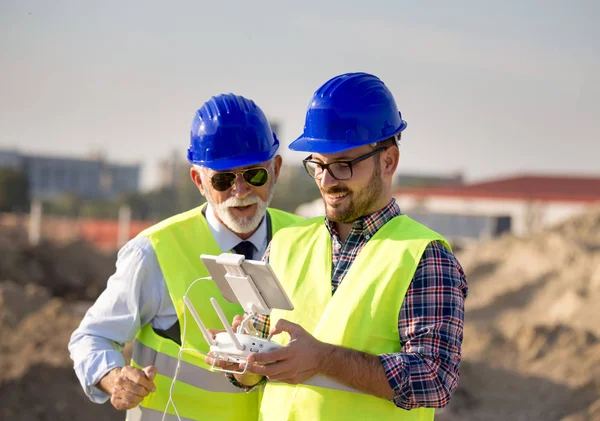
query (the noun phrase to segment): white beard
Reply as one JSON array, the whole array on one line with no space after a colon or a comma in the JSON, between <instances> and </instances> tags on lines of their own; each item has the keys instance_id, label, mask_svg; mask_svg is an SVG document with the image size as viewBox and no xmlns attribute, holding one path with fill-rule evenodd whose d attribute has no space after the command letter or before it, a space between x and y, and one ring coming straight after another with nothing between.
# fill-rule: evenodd
<instances>
[{"instance_id":1,"label":"white beard","mask_svg":"<svg viewBox=\"0 0 600 421\"><path fill-rule=\"evenodd\" d=\"M221 204L216 204L210 194L206 195L207 200L215 213L223 223L228 228L235 233L242 234L247 234L256 230L264 217L266 210L272 198L273 193L273 189L270 190L268 201L263 201L257 196L251 196L241 199L231 197ZM256 204L256 210L253 216L249 217L237 217L232 214L229 208L234 207L240 207L252 205Z\"/></svg>"},{"instance_id":2,"label":"white beard","mask_svg":"<svg viewBox=\"0 0 600 421\"><path fill-rule=\"evenodd\" d=\"M243 199L231 197L221 204L216 204L209 191L204 191L205 198L215 213L225 226L235 233L240 234L247 234L256 230L260 224L273 197L275 184L271 175L269 178L269 194L266 202L254 194ZM229 208L236 207L248 206L256 203L256 210L253 216L240 218L232 215ZM210 181L206 177L205 173L200 172L204 185L210 185Z\"/></svg>"}]
</instances>

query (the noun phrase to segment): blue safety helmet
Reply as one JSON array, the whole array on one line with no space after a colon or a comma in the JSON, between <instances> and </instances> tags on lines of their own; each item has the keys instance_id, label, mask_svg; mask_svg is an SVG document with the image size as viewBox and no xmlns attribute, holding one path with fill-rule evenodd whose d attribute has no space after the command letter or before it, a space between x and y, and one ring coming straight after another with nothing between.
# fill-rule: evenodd
<instances>
[{"instance_id":1,"label":"blue safety helmet","mask_svg":"<svg viewBox=\"0 0 600 421\"><path fill-rule=\"evenodd\" d=\"M275 154L279 146L279 142L272 130L264 113L253 101L234 94L223 94L218 96L214 96L208 101L196 112L191 125L190 142L187 154L188 162L215 170L224 170L261 163L270 160Z\"/></svg>"},{"instance_id":2,"label":"blue safety helmet","mask_svg":"<svg viewBox=\"0 0 600 421\"><path fill-rule=\"evenodd\" d=\"M408 124L402 118L391 92L380 79L373 75L365 73L347 73L332 78L318 89L314 94L307 110L303 134L290 144L290 150L317 153L334 153L381 141L396 135L405 129Z\"/></svg>"}]
</instances>

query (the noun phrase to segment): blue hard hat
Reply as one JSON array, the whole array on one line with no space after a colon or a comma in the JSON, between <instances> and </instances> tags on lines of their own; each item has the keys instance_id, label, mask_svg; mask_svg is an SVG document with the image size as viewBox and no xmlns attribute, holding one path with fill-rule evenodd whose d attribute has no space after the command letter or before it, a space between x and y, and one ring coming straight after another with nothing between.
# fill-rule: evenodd
<instances>
[{"instance_id":1,"label":"blue hard hat","mask_svg":"<svg viewBox=\"0 0 600 421\"><path fill-rule=\"evenodd\" d=\"M320 153L335 153L387 139L401 132L406 128L407 124L402 118L391 92L380 79L373 75L365 73L347 73L332 78L318 89L313 96L307 111L303 134L290 144L290 150Z\"/></svg>"},{"instance_id":2,"label":"blue hard hat","mask_svg":"<svg viewBox=\"0 0 600 421\"><path fill-rule=\"evenodd\" d=\"M261 163L270 160L275 154L279 146L279 142L272 130L264 113L253 101L234 94L223 94L213 97L203 105L196 113L192 121L190 137L190 145L187 152L188 162L215 170L224 170Z\"/></svg>"}]
</instances>

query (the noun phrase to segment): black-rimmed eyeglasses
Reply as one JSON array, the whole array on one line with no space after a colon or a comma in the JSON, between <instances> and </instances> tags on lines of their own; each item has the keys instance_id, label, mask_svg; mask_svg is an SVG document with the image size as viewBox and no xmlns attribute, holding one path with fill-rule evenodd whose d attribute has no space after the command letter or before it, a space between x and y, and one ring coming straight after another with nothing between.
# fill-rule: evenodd
<instances>
[{"instance_id":1,"label":"black-rimmed eyeglasses","mask_svg":"<svg viewBox=\"0 0 600 421\"><path fill-rule=\"evenodd\" d=\"M365 160L387 149L387 147L380 147L370 152L348 161L337 161L326 164L311 160L312 154L303 160L304 168L311 177L317 180L321 180L326 169L334 179L341 180L347 180L351 178L353 174L353 166L360 162Z\"/></svg>"}]
</instances>

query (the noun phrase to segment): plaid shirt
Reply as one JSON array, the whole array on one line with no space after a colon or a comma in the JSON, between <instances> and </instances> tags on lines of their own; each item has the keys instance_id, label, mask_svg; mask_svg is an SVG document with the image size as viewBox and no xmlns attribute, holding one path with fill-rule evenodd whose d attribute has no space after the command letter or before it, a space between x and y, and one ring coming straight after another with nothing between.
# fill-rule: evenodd
<instances>
[{"instance_id":1,"label":"plaid shirt","mask_svg":"<svg viewBox=\"0 0 600 421\"><path fill-rule=\"evenodd\" d=\"M390 385L395 394L393 401L399 407L407 410L420 407L442 407L447 404L458 383L464 318L464 303L468 290L467 281L461 266L453 254L438 242L432 242L426 247L404 299L398 318L398 330L402 348L401 352L379 355ZM362 248L373 235L392 218L401 215L399 207L393 199L386 207L373 214L355 221L347 240L343 244L334 226L326 218L325 222L331 236L333 269L332 278L332 294L336 291ZM256 316L253 324L263 337L269 336L269 316ZM262 260L268 260L270 248L268 248Z\"/></svg>"}]
</instances>

